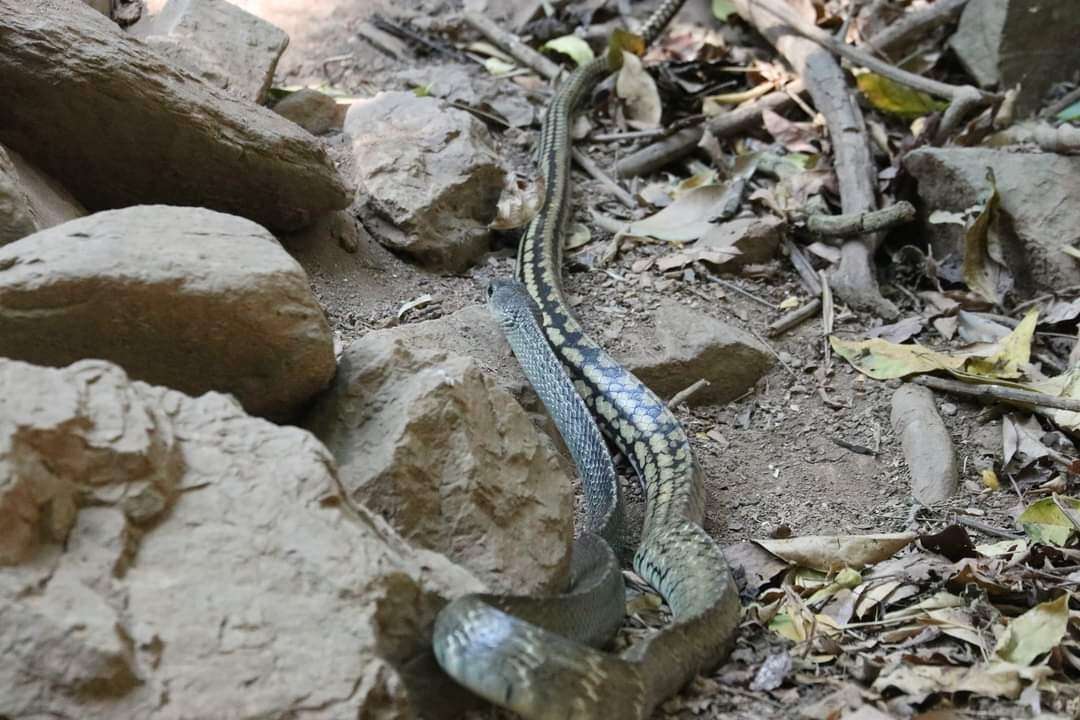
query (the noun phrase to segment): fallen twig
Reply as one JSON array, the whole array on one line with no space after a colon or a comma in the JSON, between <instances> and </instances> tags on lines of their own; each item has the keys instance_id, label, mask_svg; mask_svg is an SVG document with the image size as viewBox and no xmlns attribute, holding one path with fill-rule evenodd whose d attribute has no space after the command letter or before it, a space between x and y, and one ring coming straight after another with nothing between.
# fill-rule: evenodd
<instances>
[{"instance_id":1,"label":"fallen twig","mask_svg":"<svg viewBox=\"0 0 1080 720\"><path fill-rule=\"evenodd\" d=\"M968 0L938 0L921 10L907 13L867 40L865 44L871 51L887 54L904 45L917 36L923 35L928 31L951 20L960 14Z\"/></svg>"},{"instance_id":2,"label":"fallen twig","mask_svg":"<svg viewBox=\"0 0 1080 720\"><path fill-rule=\"evenodd\" d=\"M771 337L777 336L793 328L817 314L822 305L820 298L815 298L808 303L786 314L769 325L767 329L767 335Z\"/></svg>"},{"instance_id":3,"label":"fallen twig","mask_svg":"<svg viewBox=\"0 0 1080 720\"><path fill-rule=\"evenodd\" d=\"M702 378L675 394L667 403L668 408L674 408L688 400L692 396L698 392L710 386L710 382Z\"/></svg>"},{"instance_id":4,"label":"fallen twig","mask_svg":"<svg viewBox=\"0 0 1080 720\"><path fill-rule=\"evenodd\" d=\"M987 140L987 144L997 147L1014 144L1031 143L1037 145L1044 151L1062 154L1075 154L1080 153L1080 128L1066 124L1057 127L1041 122L1028 122L1011 126L990 136Z\"/></svg>"},{"instance_id":5,"label":"fallen twig","mask_svg":"<svg viewBox=\"0 0 1080 720\"><path fill-rule=\"evenodd\" d=\"M733 283L718 277L710 271L706 271L706 276L709 280L744 296L764 306L774 310L778 309L776 305L745 290Z\"/></svg>"},{"instance_id":6,"label":"fallen twig","mask_svg":"<svg viewBox=\"0 0 1080 720\"><path fill-rule=\"evenodd\" d=\"M578 148L572 148L571 153L573 160L592 177L602 184L624 205L632 210L637 208L637 203L632 195L601 170L597 164L587 155Z\"/></svg>"},{"instance_id":7,"label":"fallen twig","mask_svg":"<svg viewBox=\"0 0 1080 720\"><path fill-rule=\"evenodd\" d=\"M502 29L485 15L474 12L466 12L463 17L470 25L498 47L506 52L524 65L532 69L545 78L550 80L556 78L561 71L560 66L525 44L515 35Z\"/></svg>"},{"instance_id":8,"label":"fallen twig","mask_svg":"<svg viewBox=\"0 0 1080 720\"><path fill-rule=\"evenodd\" d=\"M1046 107L1044 111L1040 114L1042 117L1053 118L1072 104L1080 100L1080 87L1069 92L1057 101Z\"/></svg>"},{"instance_id":9,"label":"fallen twig","mask_svg":"<svg viewBox=\"0 0 1080 720\"><path fill-rule=\"evenodd\" d=\"M798 274L803 285L812 296L820 296L822 291L822 285L817 272L803 251L793 242L788 237L784 237L783 244L791 262Z\"/></svg>"},{"instance_id":10,"label":"fallen twig","mask_svg":"<svg viewBox=\"0 0 1080 720\"><path fill-rule=\"evenodd\" d=\"M906 201L900 201L895 204L882 209L851 214L831 215L815 214L808 217L806 221L807 229L814 234L833 237L845 237L887 230L898 225L912 221L916 215L915 207Z\"/></svg>"},{"instance_id":11,"label":"fallen twig","mask_svg":"<svg viewBox=\"0 0 1080 720\"><path fill-rule=\"evenodd\" d=\"M776 48L803 80L817 110L824 117L834 148L834 165L840 192L842 213L859 213L876 209L876 179L870 140L860 108L849 89L844 73L832 55L813 41L793 32L788 5L782 0L733 0L738 13L757 28ZM842 248L841 261L829 280L837 295L849 305L869 309L888 319L896 318L898 311L892 303L881 296L872 264L872 257L882 239L880 233L870 233L845 243Z\"/></svg>"},{"instance_id":12,"label":"fallen twig","mask_svg":"<svg viewBox=\"0 0 1080 720\"><path fill-rule=\"evenodd\" d=\"M1080 412L1080 400L1053 396L1049 394L991 384L976 384L924 375L913 378L911 382L944 392L997 402L1001 402L1028 407L1029 406L1058 409L1073 412Z\"/></svg>"},{"instance_id":13,"label":"fallen twig","mask_svg":"<svg viewBox=\"0 0 1080 720\"><path fill-rule=\"evenodd\" d=\"M716 137L722 137L733 134L759 122L763 111L768 110L779 112L793 103L792 96L803 91L802 83L797 81L790 84L784 89L775 91L726 113L709 118L703 127L686 128L657 142L647 146L625 157L616 163L613 173L618 177L632 177L650 173L693 152L700 142L706 130Z\"/></svg>"},{"instance_id":14,"label":"fallen twig","mask_svg":"<svg viewBox=\"0 0 1080 720\"><path fill-rule=\"evenodd\" d=\"M958 524L970 527L988 536L1011 540L1016 540L1022 537L1021 533L996 528L966 516L959 516L955 518Z\"/></svg>"}]
</instances>

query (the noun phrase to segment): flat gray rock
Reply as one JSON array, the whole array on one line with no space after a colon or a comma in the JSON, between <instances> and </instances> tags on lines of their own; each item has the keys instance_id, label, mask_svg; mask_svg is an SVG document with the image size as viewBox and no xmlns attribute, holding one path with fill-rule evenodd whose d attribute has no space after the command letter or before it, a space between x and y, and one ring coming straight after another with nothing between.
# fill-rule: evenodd
<instances>
[{"instance_id":1,"label":"flat gray rock","mask_svg":"<svg viewBox=\"0 0 1080 720\"><path fill-rule=\"evenodd\" d=\"M421 347L411 339L386 332L364 335L345 350L333 387L318 400L304 424L326 444L338 461L342 485L352 499L382 514L403 535L416 545L441 552L479 577L495 591L521 593L559 592L567 578L572 531L572 487L552 444L533 425L525 411L470 358Z\"/></svg>"},{"instance_id":2,"label":"flat gray rock","mask_svg":"<svg viewBox=\"0 0 1080 720\"><path fill-rule=\"evenodd\" d=\"M1080 157L1041 153L1022 153L980 148L922 148L909 153L903 159L904 168L918 181L919 210L925 233L931 243L935 258L943 260L951 256L958 260L963 257L964 225L947 222L931 223L927 221L934 211L960 213L979 203L989 188L987 169L993 169L1002 209L1011 219L1011 231L1003 236L1010 268L1022 289L1049 289L1080 283L1080 266L1060 248L1080 241Z\"/></svg>"},{"instance_id":3,"label":"flat gray rock","mask_svg":"<svg viewBox=\"0 0 1080 720\"><path fill-rule=\"evenodd\" d=\"M206 207L247 217L275 231L297 230L325 211L347 207L352 197L319 142L302 129L269 110L241 100L203 82L122 31L103 15L78 0L0 0L0 97L18 100L0 102L0 141L51 176L62 179L73 195L91 211L153 203Z\"/></svg>"},{"instance_id":4,"label":"flat gray rock","mask_svg":"<svg viewBox=\"0 0 1080 720\"><path fill-rule=\"evenodd\" d=\"M413 718L413 688L402 672L412 658L425 655L430 645L429 625L447 599L484 588L472 575L435 553L415 548L365 507L354 506L342 492L331 454L308 432L246 416L232 398L213 393L194 399L168 389L130 381L119 367L97 359L54 370L0 358L0 564L0 716L11 718L69 717L185 719L194 718ZM428 674L418 690L437 686L438 675Z\"/></svg>"},{"instance_id":5,"label":"flat gray rock","mask_svg":"<svg viewBox=\"0 0 1080 720\"><path fill-rule=\"evenodd\" d=\"M261 105L265 100L279 59L290 41L287 34L272 24L224 0L168 0L158 13L144 16L127 30L157 51L210 84L227 91L239 98Z\"/></svg>"},{"instance_id":6,"label":"flat gray rock","mask_svg":"<svg viewBox=\"0 0 1080 720\"><path fill-rule=\"evenodd\" d=\"M267 231L248 220L199 208L139 206L81 218L29 236L0 248L0 356L51 366L63 366L84 358L104 358L123 366L132 377L197 395L212 390L233 393L250 413L284 418L327 385L335 372L332 335L303 270Z\"/></svg>"},{"instance_id":7,"label":"flat gray rock","mask_svg":"<svg viewBox=\"0 0 1080 720\"><path fill-rule=\"evenodd\" d=\"M406 254L420 264L435 270L460 271L472 264L488 248L489 234L488 223L493 219L505 174L485 126L473 116L430 97L417 97L413 92L386 92L352 104L345 118L345 133L351 138L359 197L365 202L361 210L365 227L386 247Z\"/></svg>"},{"instance_id":8,"label":"flat gray rock","mask_svg":"<svg viewBox=\"0 0 1080 720\"><path fill-rule=\"evenodd\" d=\"M654 316L655 328L651 336L636 339L635 345L640 348L631 355L618 358L632 372L662 398L667 399L701 379L708 381L710 385L693 394L687 401L690 405L728 402L749 390L774 364L774 357L764 345L747 332L677 302L668 300L661 303Z\"/></svg>"}]
</instances>

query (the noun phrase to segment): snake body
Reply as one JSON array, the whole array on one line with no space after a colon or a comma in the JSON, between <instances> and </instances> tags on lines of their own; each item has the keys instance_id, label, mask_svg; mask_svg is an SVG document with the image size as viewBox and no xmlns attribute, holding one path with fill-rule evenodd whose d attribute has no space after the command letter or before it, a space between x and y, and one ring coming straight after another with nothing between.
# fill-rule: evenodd
<instances>
[{"instance_id":1,"label":"snake body","mask_svg":"<svg viewBox=\"0 0 1080 720\"><path fill-rule=\"evenodd\" d=\"M594 649L606 642L615 612L608 607L611 548L596 539L601 534L619 550L618 520L602 520L619 512L618 496L609 504L592 495L586 478L586 498L597 533L575 543L571 591L557 598L462 597L448 605L437 618L433 644L438 663L459 682L488 699L530 718L647 718L656 706L697 674L718 664L727 655L741 614L737 590L719 546L703 531L704 482L682 427L660 399L588 337L570 311L560 287L562 236L569 211L570 127L574 112L597 84L613 70L606 55L580 66L559 88L544 119L538 151L546 192L539 211L527 228L519 247L516 274L534 305L513 285L498 286L489 300L530 380L536 384L527 365L535 364L543 379L557 373L542 356L557 357L603 432L629 460L645 489L646 509L640 543L632 559L635 570L666 599L672 610L674 622L617 656ZM647 43L656 38L684 0L665 0L648 20L641 33ZM585 432L585 421L575 419L559 427L566 441ZM593 609L577 612L565 605L583 601ZM535 341L541 332L548 345Z\"/></svg>"}]
</instances>

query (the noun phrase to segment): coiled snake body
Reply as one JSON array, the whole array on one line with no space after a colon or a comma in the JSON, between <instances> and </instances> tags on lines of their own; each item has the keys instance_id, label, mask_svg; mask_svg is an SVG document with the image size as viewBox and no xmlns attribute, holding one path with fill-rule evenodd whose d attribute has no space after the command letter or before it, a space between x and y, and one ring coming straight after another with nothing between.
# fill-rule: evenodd
<instances>
[{"instance_id":1,"label":"coiled snake body","mask_svg":"<svg viewBox=\"0 0 1080 720\"><path fill-rule=\"evenodd\" d=\"M611 70L606 56L579 67L560 87L545 117L538 154L545 182L545 199L518 246L517 275L522 284L497 281L489 291L490 303L527 375L566 439L585 481L590 531L575 541L570 592L556 598L469 596L451 602L437 617L433 645L438 663L457 681L486 698L530 718L647 718L656 706L700 672L718 664L728 653L740 615L738 593L720 549L701 527L704 510L704 482L682 427L661 400L586 335L564 302L560 279L562 233L569 209L570 124L576 107ZM612 470L598 459L592 421L582 413L573 389L582 397L605 434L629 460L646 490L646 512L640 543L632 559L635 570L667 600L674 622L617 656L597 650L610 639L622 618L623 586L612 549L622 555L621 505ZM665 0L646 23L641 35L651 43L684 1ZM560 360L574 381L572 387L559 370Z\"/></svg>"}]
</instances>

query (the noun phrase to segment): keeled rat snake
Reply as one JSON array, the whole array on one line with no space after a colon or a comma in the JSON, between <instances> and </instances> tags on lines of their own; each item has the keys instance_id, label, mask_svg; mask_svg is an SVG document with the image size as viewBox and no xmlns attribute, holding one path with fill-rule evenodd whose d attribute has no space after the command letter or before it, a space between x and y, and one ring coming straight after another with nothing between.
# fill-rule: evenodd
<instances>
[{"instance_id":1,"label":"keeled rat snake","mask_svg":"<svg viewBox=\"0 0 1080 720\"><path fill-rule=\"evenodd\" d=\"M570 311L561 290L562 234L569 211L570 129L573 114L597 83L614 70L605 55L579 67L560 86L544 119L538 152L544 183L543 203L519 243L516 274L521 284L498 280L489 290L489 301L524 369L573 452L585 483L590 530L575 542L569 593L553 598L466 595L445 606L436 620L433 643L436 659L449 675L481 696L530 718L644 718L697 674L718 664L727 655L741 614L737 590L719 546L701 527L704 511L704 482L681 425L658 397L586 335ZM567 397L568 382L559 370L560 361L604 433L630 461L645 489L646 509L640 544L633 557L633 569L663 596L671 608L674 622L617 656L597 650L611 638L622 617L622 583L610 543L622 552L621 505L599 461L583 467L577 450L596 459L590 419L573 410L576 398ZM647 44L656 38L684 0L665 0L648 20L641 33ZM599 480L585 475L599 471Z\"/></svg>"}]
</instances>

